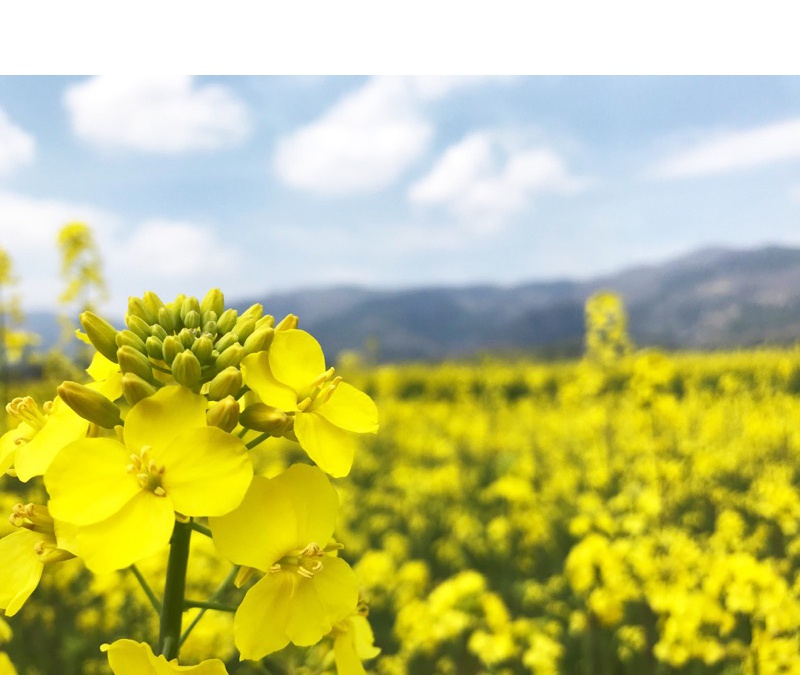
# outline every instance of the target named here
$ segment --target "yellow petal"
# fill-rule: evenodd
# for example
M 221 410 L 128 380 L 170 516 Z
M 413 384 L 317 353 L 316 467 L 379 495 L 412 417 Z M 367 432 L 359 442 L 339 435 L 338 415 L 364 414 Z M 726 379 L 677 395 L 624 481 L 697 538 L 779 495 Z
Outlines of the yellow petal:
M 125 420 L 124 437 L 126 446 L 133 452 L 138 452 L 143 446 L 150 446 L 155 449 L 166 447 L 176 435 L 187 428 L 195 428 L 206 427 L 206 415 L 207 399 L 182 386 L 165 386 L 151 396 L 144 398 L 132 407 Z
M 274 378 L 298 392 L 306 387 L 316 378 L 326 370 L 324 357 L 321 347 L 314 337 L 305 331 L 297 329 L 276 332 L 272 343 L 267 353 L 269 359 L 270 369 Z
M 249 589 L 238 608 L 234 618 L 234 640 L 242 659 L 250 659 L 257 660 L 286 646 L 290 642 L 285 629 L 294 587 L 293 575 L 285 571 L 265 576 Z
M 354 636 L 349 631 L 337 633 L 334 640 L 334 653 L 336 666 L 338 675 L 366 675 L 366 672 L 356 651 Z
M 20 480 L 26 482 L 35 476 L 43 475 L 46 471 L 54 457 L 68 444 L 85 436 L 88 429 L 89 423 L 74 412 L 57 396 L 53 403 L 53 409 L 45 424 L 28 443 L 18 446 L 15 461 L 15 469 Z
M 17 675 L 17 672 L 7 654 L 3 652 L 0 652 L 0 675 Z
M 310 413 L 298 413 L 295 419 L 294 432 L 302 448 L 317 465 L 321 469 L 330 475 L 336 477 L 346 476 L 350 471 L 354 457 L 356 440 L 351 432 L 345 431 L 332 424 L 317 412 Z
M 240 506 L 225 516 L 209 519 L 214 541 L 221 554 L 236 564 L 252 567 L 266 572 L 276 562 L 290 551 L 303 548 L 313 541 L 324 546 L 332 537 L 338 505 L 338 496 L 326 477 L 319 469 L 305 465 L 294 465 L 273 479 L 255 476 Z M 253 522 L 269 521 L 269 527 L 254 527 Z
M 19 440 L 25 442 L 30 441 L 36 433 L 36 430 L 26 422 L 21 422 L 17 427 L 8 431 L 0 437 L 0 474 L 5 472 L 11 467 L 14 462 L 17 450 L 20 445 L 16 442 Z
M 2 566 L 3 572 L 0 576 L 0 608 L 5 609 L 6 616 L 12 616 L 16 614 L 37 586 L 41 577 L 43 566 L 33 548 L 43 536 L 26 529 L 19 529 L 0 540 L 0 562 Z
M 110 667 L 115 675 L 170 675 L 174 673 L 192 673 L 196 675 L 227 675 L 223 662 L 218 659 L 212 659 L 204 661 L 200 664 L 191 666 L 178 666 L 176 659 L 168 662 L 163 655 L 155 656 L 147 643 L 139 643 L 129 639 L 120 639 L 111 644 L 103 644 L 100 651 L 107 652 Z
M 133 474 L 127 472 L 126 467 L 130 461 L 128 449 L 116 440 L 107 438 L 89 438 L 74 443 L 64 448 L 52 462 L 45 475 L 45 485 L 50 496 L 49 509 L 53 518 L 79 525 L 87 525 L 104 520 L 121 509 L 133 497 L 142 490 Z
M 168 498 L 154 496 L 152 492 L 143 490 L 126 504 L 122 509 L 106 520 L 95 524 L 79 528 L 75 537 L 80 554 L 88 568 L 96 574 L 102 574 L 127 567 L 144 558 L 159 552 L 167 546 L 171 537 L 174 525 L 174 512 Z
M 290 549 L 296 546 L 296 518 L 291 502 L 282 498 L 279 492 L 269 487 L 271 480 L 255 475 L 239 507 L 222 517 L 209 518 L 209 525 L 212 531 L 214 543 L 220 554 L 235 564 L 254 568 L 265 572 Z M 270 522 L 270 527 L 254 527 L 253 524 L 265 518 Z
M 334 625 L 355 611 L 358 600 L 359 585 L 356 575 L 344 560 L 331 556 L 325 556 L 322 560 L 323 568 L 315 574 L 312 579 L 300 579 L 296 585 L 286 627 L 287 634 L 293 643 L 302 646 L 315 644 L 325 635 L 331 631 Z
M 217 516 L 226 514 L 238 506 L 249 486 L 253 473 L 252 465 L 244 443 L 238 438 L 215 427 L 205 427 L 185 430 L 171 440 L 167 446 L 152 450 L 153 460 L 166 467 L 161 484 L 177 512 L 190 516 Z
M 340 382 L 329 400 L 318 409 L 319 414 L 336 426 L 348 431 L 362 433 L 376 433 L 378 429 L 378 412 L 374 401 L 366 394 L 345 382 Z
M 254 391 L 262 402 L 287 411 L 297 410 L 297 393 L 292 388 L 277 381 L 273 376 L 269 367 L 269 358 L 267 352 L 258 352 L 243 358 L 241 365 L 241 369 L 244 383 Z
M 103 394 L 108 399 L 113 402 L 122 396 L 122 374 L 114 363 L 113 365 L 117 368 L 116 372 L 112 372 L 108 377 L 100 381 L 90 383 L 86 386 L 96 390 Z
M 97 351 L 93 357 L 90 366 L 85 370 L 95 382 L 101 382 L 106 380 L 120 372 L 119 365 L 111 361 Z M 120 380 L 121 382 L 121 373 Z
M 367 618 L 359 614 L 355 614 L 348 618 L 351 626 L 351 631 L 358 656 L 363 660 L 376 657 L 381 652 L 380 648 L 374 646 L 374 637 L 373 632 Z

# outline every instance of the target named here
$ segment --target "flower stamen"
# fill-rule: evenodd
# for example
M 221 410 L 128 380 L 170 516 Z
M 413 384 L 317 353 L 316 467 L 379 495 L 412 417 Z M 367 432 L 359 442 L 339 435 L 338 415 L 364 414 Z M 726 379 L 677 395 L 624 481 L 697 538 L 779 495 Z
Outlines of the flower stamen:
M 165 471 L 165 467 L 156 463 L 149 455 L 152 448 L 148 445 L 144 445 L 138 454 L 135 453 L 130 455 L 131 463 L 127 465 L 126 470 L 127 472 L 136 476 L 139 484 L 143 489 L 151 491 L 157 496 L 162 497 L 166 496 L 166 492 L 162 486 L 162 481 Z

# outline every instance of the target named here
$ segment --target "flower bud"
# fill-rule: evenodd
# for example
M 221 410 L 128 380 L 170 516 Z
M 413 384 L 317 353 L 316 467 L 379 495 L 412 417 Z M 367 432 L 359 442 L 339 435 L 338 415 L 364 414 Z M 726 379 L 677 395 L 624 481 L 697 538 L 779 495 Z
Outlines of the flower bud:
M 219 333 L 224 335 L 231 331 L 236 323 L 237 319 L 237 312 L 235 309 L 229 308 L 219 315 L 217 320 L 218 330 Z
M 163 360 L 163 341 L 153 335 L 147 338 L 145 345 L 146 352 L 150 357 L 156 360 Z
M 217 427 L 227 432 L 232 432 L 236 427 L 238 423 L 239 413 L 239 406 L 236 400 L 232 396 L 228 396 L 211 406 L 207 411 L 207 425 Z
M 214 345 L 208 336 L 204 335 L 197 339 L 196 339 L 191 347 L 191 351 L 195 354 L 201 364 L 207 364 L 211 362 L 211 356 Z
M 215 365 L 218 371 L 233 366 L 238 366 L 240 362 L 246 354 L 242 345 L 237 343 L 232 345 L 222 352 L 216 360 Z
M 255 328 L 255 320 L 251 318 L 246 319 L 240 317 L 240 318 L 235 325 L 232 332 L 238 336 L 239 342 L 243 344 L 247 338 L 251 335 Z
M 141 352 L 128 345 L 123 345 L 118 349 L 117 354 L 119 365 L 123 374 L 130 372 L 135 374 L 147 381 L 153 382 L 152 365 L 146 356 Z
M 245 408 L 241 413 L 239 417 L 239 421 L 244 427 L 255 430 L 267 433 L 274 436 L 281 436 L 288 431 L 291 425 L 291 421 L 284 411 L 278 408 L 261 403 L 255 403 Z
M 289 314 L 274 327 L 276 331 L 296 329 L 299 323 L 298 317 L 292 314 Z
M 272 342 L 275 332 L 273 328 L 265 325 L 264 327 L 256 329 L 245 341 L 243 346 L 246 354 L 249 354 L 264 350 L 268 348 Z
M 154 320 L 148 323 L 154 323 L 157 319 L 161 308 L 164 308 L 164 303 L 156 293 L 152 291 L 146 291 L 143 296 L 143 304 L 153 318 Z
M 186 325 L 185 320 L 186 315 L 190 312 L 194 311 L 200 314 L 200 306 L 199 302 L 196 297 L 190 296 L 185 299 L 180 309 L 180 317 L 182 322 Z
M 165 305 L 171 314 L 174 332 L 178 332 L 183 327 L 181 315 L 181 311 L 186 298 L 185 294 L 179 294 L 173 302 Z
M 237 368 L 232 366 L 226 368 L 218 373 L 209 383 L 208 398 L 213 401 L 219 401 L 228 396 L 234 396 L 238 393 L 242 386 L 243 381 L 241 371 Z
M 116 351 L 118 347 L 115 340 L 117 331 L 112 325 L 90 311 L 85 311 L 79 316 L 80 322 L 92 344 L 100 354 L 113 362 L 117 361 Z
M 239 316 L 239 320 L 253 319 L 254 321 L 260 319 L 263 315 L 263 306 L 259 303 L 255 303 L 246 310 L 241 314 Z
M 173 335 L 168 335 L 163 342 L 163 359 L 167 364 L 171 366 L 176 356 L 185 349 L 182 343 L 178 337 Z
M 173 314 L 168 307 L 165 306 L 160 309 L 158 313 L 158 324 L 168 333 L 173 333 L 176 328 L 175 320 Z
M 191 310 L 186 313 L 183 319 L 184 325 L 185 327 L 190 329 L 199 328 L 202 322 L 202 318 L 199 312 L 195 310 Z
M 167 337 L 168 333 L 162 325 L 158 324 L 154 324 L 150 327 L 152 335 L 156 337 L 163 342 L 163 340 Z
M 216 322 L 218 315 L 215 311 L 211 310 L 206 310 L 208 311 L 203 311 L 202 316 L 202 323 L 204 324 L 212 321 Z
M 213 340 L 215 338 L 218 332 L 218 326 L 216 320 L 208 320 L 203 325 L 203 332 L 211 335 Z
M 126 315 L 126 322 L 129 329 L 144 341 L 152 334 L 150 326 L 145 320 L 135 315 Z
M 119 408 L 101 393 L 88 387 L 72 381 L 64 381 L 57 389 L 59 396 L 77 414 L 88 421 L 105 428 L 111 428 L 122 423 Z
M 215 345 L 215 349 L 221 353 L 227 349 L 234 344 L 238 343 L 238 336 L 234 333 L 228 332 L 219 339 Z
M 118 332 L 116 338 L 117 347 L 129 346 L 138 351 L 144 353 L 146 353 L 145 342 L 131 330 L 125 329 Z
M 157 314 L 153 315 L 148 309 L 141 298 L 135 297 L 129 297 L 128 302 L 128 310 L 127 314 L 131 316 L 137 316 L 145 321 L 149 325 L 155 322 L 157 318 Z
M 192 330 L 187 328 L 183 328 L 178 334 L 178 338 L 186 349 L 190 349 L 194 342 L 196 338 L 195 334 Z
M 178 383 L 193 390 L 199 383 L 201 375 L 201 365 L 194 353 L 189 350 L 186 350 L 176 355 L 171 366 L 173 376 Z
M 224 312 L 224 295 L 217 287 L 208 291 L 200 304 L 200 309 L 202 314 L 213 311 L 216 315 L 217 318 Z
M 135 374 L 130 372 L 123 375 L 122 380 L 122 386 L 123 394 L 128 404 L 132 406 L 147 397 L 153 395 L 156 391 L 155 387 Z
M 256 329 L 264 327 L 273 327 L 274 329 L 275 324 L 274 317 L 268 314 L 257 320 L 256 325 Z

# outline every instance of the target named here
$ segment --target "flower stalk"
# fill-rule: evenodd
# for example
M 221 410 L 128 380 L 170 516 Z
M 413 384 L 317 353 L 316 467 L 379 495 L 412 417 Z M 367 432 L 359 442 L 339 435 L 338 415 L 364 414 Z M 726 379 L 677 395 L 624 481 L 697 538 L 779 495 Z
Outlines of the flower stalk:
M 177 658 L 180 645 L 182 617 L 184 609 L 184 603 L 190 543 L 192 529 L 191 521 L 183 522 L 176 520 L 170 546 L 160 623 L 159 642 L 160 653 L 168 660 Z

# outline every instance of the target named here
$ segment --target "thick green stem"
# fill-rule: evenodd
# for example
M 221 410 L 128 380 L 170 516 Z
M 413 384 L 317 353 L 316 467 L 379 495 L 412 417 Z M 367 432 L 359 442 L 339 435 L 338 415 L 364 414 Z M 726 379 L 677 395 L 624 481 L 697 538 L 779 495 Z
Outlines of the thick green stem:
M 183 614 L 190 541 L 192 529 L 191 522 L 184 522 L 176 521 L 170 545 L 170 549 L 160 622 L 159 647 L 160 651 L 168 661 L 177 657 L 180 645 L 182 614 Z

